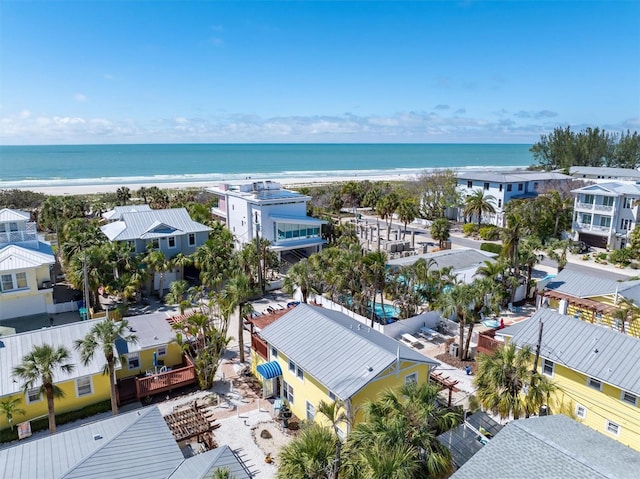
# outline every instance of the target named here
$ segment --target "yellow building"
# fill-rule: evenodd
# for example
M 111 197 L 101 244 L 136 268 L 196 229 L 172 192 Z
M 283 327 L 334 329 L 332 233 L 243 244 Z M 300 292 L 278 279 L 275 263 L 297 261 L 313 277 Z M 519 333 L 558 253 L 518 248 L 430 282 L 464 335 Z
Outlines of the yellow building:
M 587 275 L 580 272 L 564 269 L 557 276 L 540 285 L 544 290 L 539 300 L 563 314 L 594 324 L 604 326 L 640 339 L 640 314 L 632 314 L 624 321 L 616 317 L 616 311 L 625 308 L 624 299 L 640 306 L 640 281 L 616 281 L 596 276 Z
M 5 208 L 0 210 L 0 320 L 38 314 L 45 314 L 53 310 L 53 291 L 50 270 L 55 261 L 50 245 L 39 240 L 35 221 L 31 223 L 29 213 Z
M 496 337 L 501 336 L 519 346 L 530 346 L 534 352 L 538 342 L 540 321 L 542 325 L 539 367 L 541 373 L 551 378 L 560 389 L 556 394 L 556 401 L 552 401 L 552 413 L 564 412 L 588 426 L 640 452 L 640 410 L 639 406 L 640 388 L 640 340 L 607 328 L 562 315 L 552 309 L 540 309 L 529 319 L 497 332 Z M 554 404 L 561 404 L 560 410 L 554 411 Z
M 136 335 L 137 343 L 127 343 L 123 340 L 116 341 L 116 347 L 119 354 L 124 356 L 125 360 L 115 376 L 119 379 L 135 376 L 149 372 L 157 372 L 182 365 L 183 359 L 181 348 L 175 341 L 175 332 L 168 322 L 166 312 L 156 313 L 126 317 L 132 335 Z
M 323 418 L 317 412 L 319 401 L 330 403 L 335 400 L 343 401 L 345 411 L 355 424 L 363 419 L 362 405 L 367 401 L 375 399 L 381 392 L 390 388 L 397 388 L 408 382 L 425 382 L 429 380 L 430 370 L 438 365 L 436 361 L 367 326 L 352 319 L 342 313 L 304 304 L 300 304 L 252 337 L 252 368 L 263 380 L 263 388 L 266 397 L 278 396 L 286 401 L 297 418 L 323 422 Z M 350 425 L 345 423 L 340 425 L 341 434 L 348 434 Z
M 13 375 L 13 369 L 22 363 L 23 357 L 31 352 L 35 345 L 49 344 L 54 347 L 65 346 L 70 354 L 69 363 L 76 365 L 70 374 L 59 370 L 55 372 L 54 380 L 64 393 L 64 397 L 54 399 L 56 413 L 72 411 L 110 398 L 109 376 L 102 373 L 106 359 L 99 351 L 90 363 L 85 365 L 81 359 L 80 353 L 73 348 L 73 341 L 84 337 L 94 325 L 95 321 L 85 321 L 23 333 L 0 337 L 0 401 L 11 398 L 20 398 L 19 407 L 27 412 L 23 415 L 14 415 L 13 424 L 48 415 L 46 399 L 40 392 L 38 387 L 25 392 L 21 379 Z M 6 429 L 9 425 L 4 415 L 0 415 L 0 429 Z

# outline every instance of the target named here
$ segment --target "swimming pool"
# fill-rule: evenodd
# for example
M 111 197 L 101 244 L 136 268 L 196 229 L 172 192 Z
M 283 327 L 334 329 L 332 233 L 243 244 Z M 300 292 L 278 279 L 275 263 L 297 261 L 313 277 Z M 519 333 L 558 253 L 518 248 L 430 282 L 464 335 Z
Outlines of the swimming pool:
M 486 319 L 482 321 L 482 323 L 483 325 L 490 328 L 499 328 L 500 326 L 500 322 L 496 319 Z
M 395 318 L 399 317 L 399 310 L 392 305 L 388 304 L 384 304 L 384 311 L 381 303 L 376 303 L 374 311 L 378 317 L 383 318 Z

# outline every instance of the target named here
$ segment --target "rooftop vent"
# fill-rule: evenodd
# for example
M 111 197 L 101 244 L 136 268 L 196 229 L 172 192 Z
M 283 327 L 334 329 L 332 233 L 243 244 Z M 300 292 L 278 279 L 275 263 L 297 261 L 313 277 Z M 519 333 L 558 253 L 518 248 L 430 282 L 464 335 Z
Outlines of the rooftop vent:
M 103 437 L 99 434 L 94 434 L 93 437 L 94 440 L 97 441 L 103 439 Z

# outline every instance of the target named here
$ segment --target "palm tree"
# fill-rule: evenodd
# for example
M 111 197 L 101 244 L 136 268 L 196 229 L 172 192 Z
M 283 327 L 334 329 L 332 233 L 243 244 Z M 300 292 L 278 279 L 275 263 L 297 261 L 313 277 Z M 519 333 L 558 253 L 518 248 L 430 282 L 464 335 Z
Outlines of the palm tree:
M 327 471 L 331 469 L 334 456 L 336 438 L 330 429 L 316 424 L 302 430 L 299 436 L 281 449 L 279 456 L 279 465 L 276 477 L 280 479 L 323 479 L 328 476 Z
M 343 477 L 380 477 L 417 478 L 442 476 L 451 470 L 451 459 L 449 451 L 436 439 L 439 434 L 458 424 L 461 418 L 459 413 L 440 406 L 438 402 L 439 386 L 425 382 L 420 384 L 410 383 L 397 390 L 388 390 L 376 399 L 364 405 L 365 421 L 357 425 L 350 434 L 345 447 L 346 459 Z M 385 458 L 376 456 L 384 455 L 384 451 L 391 451 L 389 457 Z M 399 475 L 394 475 L 392 463 Z
M 474 300 L 474 295 L 470 285 L 464 284 L 457 284 L 450 287 L 437 298 L 436 303 L 436 307 L 441 311 L 443 316 L 448 317 L 455 315 L 459 326 L 459 340 L 458 357 L 461 361 L 463 359 L 464 349 L 463 347 L 465 334 L 464 329 L 470 314 L 470 307 Z
M 23 415 L 27 412 L 25 410 L 19 407 L 22 398 L 16 397 L 14 398 L 8 398 L 0 402 L 0 411 L 6 418 L 12 430 L 14 429 L 13 420 L 14 415 Z
M 520 239 L 528 234 L 529 229 L 524 217 L 516 211 L 512 211 L 507 214 L 507 226 L 502 231 L 502 236 L 503 246 L 502 255 L 509 260 L 513 273 L 517 276 L 519 276 L 519 245 Z
M 375 206 L 378 216 L 386 222 L 387 226 L 387 240 L 390 240 L 390 231 L 393 218 L 393 215 L 397 209 L 399 202 L 399 197 L 395 192 L 391 192 L 380 199 Z
M 84 365 L 88 365 L 94 358 L 98 350 L 101 350 L 106 361 L 104 367 L 103 374 L 108 374 L 110 383 L 111 406 L 113 415 L 117 415 L 118 411 L 115 373 L 115 369 L 117 365 L 121 364 L 122 358 L 115 353 L 115 344 L 116 340 L 121 339 L 131 343 L 137 343 L 137 337 L 130 333 L 127 320 L 117 321 L 112 321 L 107 319 L 96 323 L 86 335 L 85 338 L 74 340 L 74 348 L 79 351 Z
M 416 199 L 412 197 L 404 197 L 399 203 L 397 207 L 397 211 L 398 217 L 404 226 L 403 233 L 403 240 L 406 236 L 407 228 L 407 224 L 413 222 L 419 215 L 419 207 L 418 203 Z
M 571 213 L 574 202 L 573 197 L 563 198 L 558 191 L 552 190 L 544 194 L 543 196 L 547 214 L 550 214 L 554 221 L 553 237 L 557 238 L 561 226 L 564 228 L 570 227 L 571 221 Z
M 328 479 L 337 479 L 339 476 L 341 465 L 341 460 L 342 442 L 340 438 L 339 427 L 339 423 L 351 423 L 351 419 L 346 412 L 344 403 L 340 400 L 336 400 L 331 403 L 326 403 L 325 401 L 321 401 L 318 406 L 318 410 L 329 422 L 335 437 L 335 457 L 328 476 Z
M 476 396 L 483 408 L 487 409 L 504 419 L 512 416 L 517 419 L 524 415 L 528 416 L 533 412 L 538 411 L 541 406 L 548 404 L 548 399 L 552 391 L 557 388 L 547 378 L 536 371 L 532 373 L 532 354 L 529 346 L 518 349 L 515 344 L 511 343 L 496 350 L 493 355 L 480 354 L 478 360 L 478 369 L 475 379 L 477 390 Z
M 155 273 L 159 273 L 159 278 L 158 295 L 159 299 L 162 299 L 163 295 L 165 275 L 166 272 L 171 269 L 172 265 L 171 260 L 167 259 L 164 253 L 160 250 L 150 249 L 142 261 L 151 269 L 154 274 L 151 275 L 152 286 L 150 290 L 153 290 L 153 286 Z
M 171 282 L 169 288 L 169 292 L 165 298 L 165 302 L 171 304 L 175 304 L 179 305 L 180 310 L 180 314 L 184 315 L 185 307 L 190 306 L 190 302 L 185 299 L 187 293 L 189 289 L 189 283 L 185 280 L 179 280 Z
M 440 218 L 433 221 L 431 225 L 430 230 L 431 237 L 439 242 L 439 248 L 443 248 L 444 242 L 449 240 L 450 236 L 450 224 L 448 220 L 444 218 Z
M 570 243 L 568 240 L 554 240 L 546 246 L 546 251 L 550 259 L 557 261 L 557 269 L 559 274 L 565 267 L 568 261 L 567 258 L 567 254 L 569 249 Z
M 307 304 L 308 295 L 313 289 L 314 276 L 312 267 L 307 258 L 303 258 L 302 260 L 290 267 L 285 278 L 282 289 L 288 294 L 293 294 L 295 290 L 299 288 L 302 296 L 302 302 Z
M 230 310 L 238 309 L 238 330 L 239 362 L 245 362 L 244 339 L 244 319 L 246 315 L 251 313 L 253 309 L 248 301 L 256 295 L 257 291 L 251 284 L 247 275 L 241 272 L 234 275 L 226 284 L 222 295 L 229 300 L 228 306 Z
M 463 214 L 467 217 L 476 217 L 478 222 L 478 226 L 480 226 L 482 221 L 482 215 L 485 213 L 495 213 L 495 198 L 491 195 L 485 195 L 483 190 L 477 189 L 466 197 L 464 203 Z
M 625 333 L 627 328 L 627 323 L 631 324 L 640 310 L 633 302 L 633 301 L 623 297 L 617 305 L 617 309 L 612 313 L 612 319 L 616 320 L 620 325 L 620 332 Z
M 227 467 L 223 467 L 225 468 L 217 468 L 215 471 L 213 479 L 233 479 L 234 476 L 231 476 L 231 473 L 229 468 Z
M 70 354 L 68 350 L 62 346 L 56 348 L 46 343 L 41 345 L 35 345 L 30 353 L 24 356 L 20 365 L 16 366 L 13 370 L 14 375 L 22 380 L 25 393 L 39 385 L 40 394 L 44 393 L 46 397 L 47 403 L 49 423 L 49 430 L 51 434 L 56 433 L 56 428 L 54 404 L 54 398 L 60 398 L 64 396 L 63 390 L 54 383 L 54 376 L 59 372 L 67 374 L 72 372 L 76 368 L 74 364 L 68 362 Z

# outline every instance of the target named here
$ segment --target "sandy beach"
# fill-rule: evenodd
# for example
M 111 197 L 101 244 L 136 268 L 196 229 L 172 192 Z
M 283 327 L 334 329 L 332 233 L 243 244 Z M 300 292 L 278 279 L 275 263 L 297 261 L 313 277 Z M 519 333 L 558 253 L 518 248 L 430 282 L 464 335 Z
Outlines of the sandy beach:
M 134 192 L 142 187 L 149 187 L 156 186 L 162 189 L 181 189 L 196 188 L 201 189 L 209 187 L 214 187 L 223 182 L 209 181 L 211 182 L 157 182 L 114 184 L 97 184 L 23 187 L 22 189 L 52 195 L 83 195 L 115 192 L 119 188 L 124 186 Z M 315 178 L 299 177 L 268 178 L 272 181 L 278 182 L 283 186 L 289 188 L 305 186 L 317 186 L 323 184 L 328 184 L 351 181 L 401 181 L 414 179 L 417 175 L 409 174 L 398 174 L 392 176 L 384 175 L 330 176 L 324 176 Z M 251 178 L 229 180 L 228 183 L 239 183 L 263 180 L 259 177 L 249 177 Z

